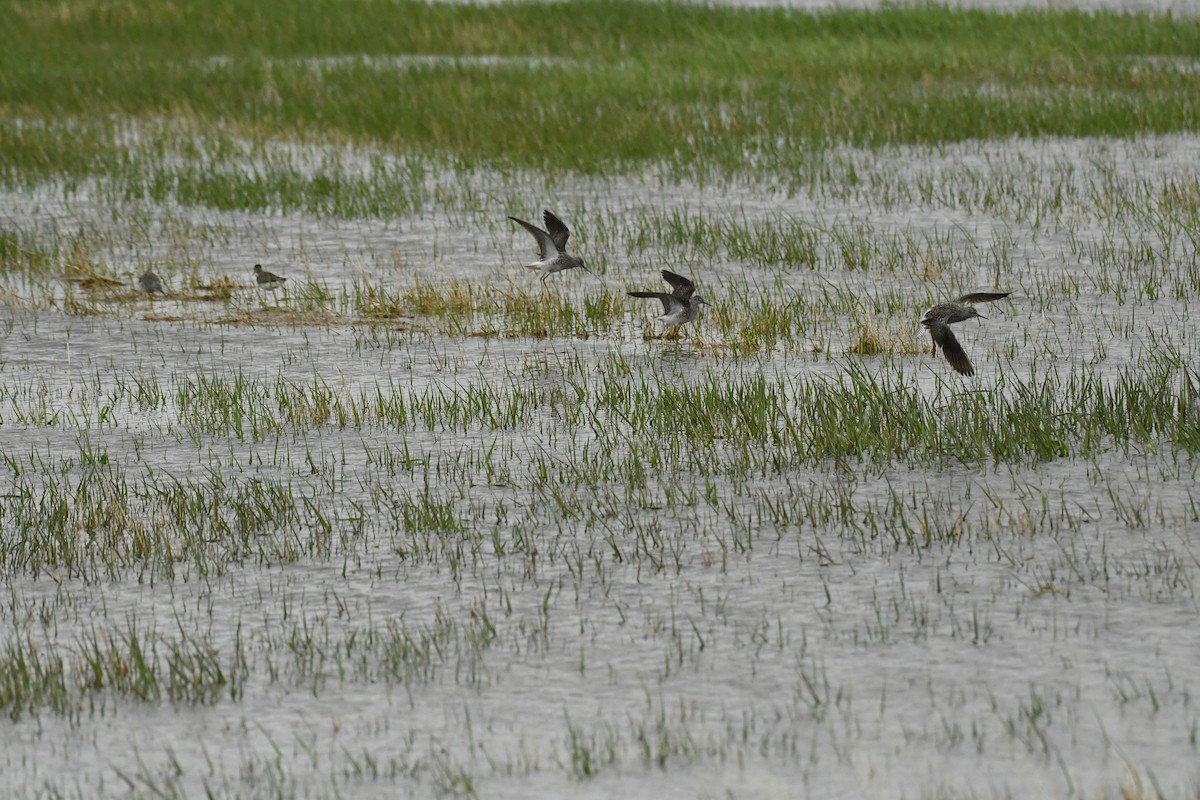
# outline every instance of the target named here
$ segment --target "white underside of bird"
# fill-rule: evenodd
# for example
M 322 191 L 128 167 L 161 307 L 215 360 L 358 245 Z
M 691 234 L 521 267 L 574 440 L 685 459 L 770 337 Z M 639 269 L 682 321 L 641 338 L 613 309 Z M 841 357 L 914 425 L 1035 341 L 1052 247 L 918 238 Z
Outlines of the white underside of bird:
M 668 270 L 661 270 L 662 278 L 672 286 L 672 293 L 660 292 L 634 291 L 627 293 L 632 297 L 657 299 L 662 303 L 664 312 L 658 319 L 665 324 L 676 326 L 677 331 L 685 324 L 699 317 L 699 305 L 708 305 L 707 301 L 695 293 L 695 287 L 692 281 Z
M 566 252 L 566 246 L 570 233 L 566 225 L 547 209 L 543 215 L 548 230 L 543 230 L 523 220 L 510 216 L 509 219 L 517 223 L 534 237 L 537 247 L 538 260 L 522 266 L 541 273 L 541 279 L 544 285 L 546 277 L 555 273 L 579 267 L 589 272 L 582 259 Z
M 665 313 L 657 319 L 666 324 L 680 326 L 694 320 L 698 316 L 699 310 L 698 306 L 687 305 L 668 295 L 664 301 Z

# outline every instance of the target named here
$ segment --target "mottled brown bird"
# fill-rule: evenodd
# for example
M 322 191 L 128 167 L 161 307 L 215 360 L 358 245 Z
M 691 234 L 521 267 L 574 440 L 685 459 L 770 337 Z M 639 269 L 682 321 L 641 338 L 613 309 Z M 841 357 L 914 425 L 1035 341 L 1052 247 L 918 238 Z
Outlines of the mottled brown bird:
M 951 324 L 974 318 L 985 318 L 975 309 L 973 304 L 999 300 L 1009 296 L 1011 292 L 979 292 L 963 295 L 950 302 L 936 305 L 927 310 L 920 322 L 930 333 L 933 344 L 933 355 L 936 355 L 938 347 L 941 347 L 946 360 L 960 374 L 970 376 L 974 374 L 974 369 L 967 355 L 950 328 Z
M 261 288 L 272 290 L 282 286 L 286 282 L 287 278 L 265 270 L 260 263 L 253 266 L 257 285 Z
M 141 290 L 148 294 L 166 294 L 160 279 L 153 271 L 148 269 L 138 279 L 138 285 Z

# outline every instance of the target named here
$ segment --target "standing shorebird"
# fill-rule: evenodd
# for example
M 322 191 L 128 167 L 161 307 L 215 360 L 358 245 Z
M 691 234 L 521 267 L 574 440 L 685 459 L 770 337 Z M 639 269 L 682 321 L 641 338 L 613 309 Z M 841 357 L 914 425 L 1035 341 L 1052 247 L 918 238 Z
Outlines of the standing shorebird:
M 268 271 L 264 270 L 261 264 L 255 264 L 254 271 L 256 282 L 258 287 L 273 290 L 282 286 L 288 278 L 280 276 Z
M 542 273 L 540 279 L 544 288 L 546 279 L 550 274 L 575 268 L 580 268 L 591 274 L 582 259 L 566 252 L 566 244 L 570 235 L 569 229 L 560 219 L 548 210 L 544 210 L 544 219 L 547 230 L 543 230 L 532 224 L 511 216 L 508 218 L 523 227 L 533 236 L 537 244 L 537 255 L 539 260 L 533 263 L 524 265 L 528 269 L 537 270 Z
M 941 347 L 946 359 L 955 370 L 962 375 L 970 376 L 975 373 L 971 362 L 950 328 L 951 324 L 974 318 L 985 318 L 974 308 L 973 304 L 999 300 L 1009 296 L 1011 292 L 978 292 L 961 296 L 950 302 L 936 305 L 926 311 L 920 322 L 930 333 L 933 344 L 932 354 L 936 357 L 937 347 Z
M 678 337 L 683 325 L 695 319 L 698 315 L 700 305 L 712 305 L 695 293 L 695 285 L 691 280 L 667 270 L 661 270 L 662 277 L 672 288 L 672 293 L 636 291 L 627 292 L 629 296 L 641 298 L 656 298 L 662 302 L 664 311 L 659 320 L 666 324 L 676 326 L 674 336 Z
M 166 294 L 160 279 L 152 270 L 147 269 L 138 279 L 138 285 L 141 291 L 148 294 Z

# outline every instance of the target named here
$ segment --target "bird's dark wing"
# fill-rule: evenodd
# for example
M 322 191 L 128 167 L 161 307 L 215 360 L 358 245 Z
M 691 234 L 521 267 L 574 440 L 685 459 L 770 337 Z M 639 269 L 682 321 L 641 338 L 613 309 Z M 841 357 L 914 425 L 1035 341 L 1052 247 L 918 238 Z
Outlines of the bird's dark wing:
M 960 303 L 971 304 L 996 301 L 1009 296 L 1011 292 L 977 292 L 964 295 L 957 298 L 955 302 Z
M 949 364 L 960 374 L 970 376 L 974 374 L 974 369 L 967 355 L 948 325 L 935 323 L 927 326 L 929 330 L 934 343 L 941 348 Z
M 548 210 L 544 210 L 544 220 L 546 228 L 554 243 L 559 251 L 565 251 L 566 244 L 570 235 L 570 232 L 566 225 L 555 215 Z
M 508 218 L 517 223 L 527 230 L 534 238 L 537 244 L 537 254 L 539 259 L 543 261 L 557 254 L 561 249 L 557 245 L 555 240 L 546 232 L 532 224 L 517 218 L 510 216 Z
M 663 279 L 673 287 L 672 295 L 683 303 L 687 305 L 695 291 L 694 283 L 690 280 L 673 272 L 663 269 L 661 273 Z
M 675 295 L 659 292 L 632 291 L 627 294 L 632 297 L 645 298 L 656 298 L 662 302 L 664 310 L 664 315 L 671 313 L 676 308 L 683 305 Z

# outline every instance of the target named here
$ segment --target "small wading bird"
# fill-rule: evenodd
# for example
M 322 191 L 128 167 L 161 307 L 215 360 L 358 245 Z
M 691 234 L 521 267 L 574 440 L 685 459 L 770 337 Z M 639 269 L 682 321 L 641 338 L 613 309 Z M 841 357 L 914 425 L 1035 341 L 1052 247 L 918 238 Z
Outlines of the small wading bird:
M 672 293 L 636 291 L 627 292 L 629 296 L 640 298 L 656 298 L 662 302 L 664 311 L 659 320 L 666 324 L 675 326 L 675 337 L 679 336 L 683 325 L 695 319 L 698 315 L 700 305 L 712 305 L 695 293 L 695 285 L 691 280 L 667 270 L 661 270 L 662 277 L 672 288 Z
M 280 276 L 268 271 L 264 270 L 261 264 L 254 265 L 254 273 L 258 287 L 273 290 L 283 285 L 288 278 Z
M 141 291 L 150 294 L 158 293 L 166 294 L 159 276 L 149 269 L 138 278 L 138 285 Z
M 550 274 L 575 268 L 580 268 L 591 274 L 582 259 L 566 252 L 566 244 L 571 232 L 560 219 L 548 210 L 544 210 L 544 219 L 547 229 L 543 230 L 532 224 L 511 216 L 507 217 L 525 228 L 534 238 L 537 244 L 537 255 L 539 260 L 533 263 L 524 265 L 528 269 L 537 270 L 542 273 L 540 279 L 544 288 L 546 279 Z
M 950 302 L 936 305 L 926 311 L 921 321 L 922 326 L 929 330 L 933 344 L 932 354 L 936 356 L 939 345 L 947 361 L 960 374 L 970 376 L 974 374 L 974 369 L 967 355 L 949 327 L 951 324 L 974 318 L 985 318 L 973 307 L 974 303 L 993 302 L 1007 297 L 1012 293 L 981 292 L 963 295 Z

